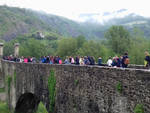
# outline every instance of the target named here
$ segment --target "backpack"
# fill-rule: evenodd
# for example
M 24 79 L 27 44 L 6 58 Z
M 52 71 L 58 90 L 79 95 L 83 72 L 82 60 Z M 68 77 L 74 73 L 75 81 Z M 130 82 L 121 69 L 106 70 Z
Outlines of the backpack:
M 129 58 L 126 58 L 124 62 L 125 65 L 126 63 L 126 65 L 130 63 L 130 62 Z
M 150 62 L 150 56 L 146 56 L 146 59 L 145 59 L 149 64 Z

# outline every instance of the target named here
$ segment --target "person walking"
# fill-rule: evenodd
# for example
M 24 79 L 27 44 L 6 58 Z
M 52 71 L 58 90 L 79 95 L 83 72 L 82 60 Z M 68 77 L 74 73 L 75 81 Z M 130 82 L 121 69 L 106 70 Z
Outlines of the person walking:
M 150 67 L 150 56 L 148 52 L 149 51 L 145 51 L 145 60 L 144 58 L 145 62 L 144 60 L 144 66 L 146 67 Z
M 125 52 L 121 62 L 122 63 L 122 67 L 125 68 L 127 68 L 128 64 L 130 63 L 128 55 L 127 51 L 126 54 Z

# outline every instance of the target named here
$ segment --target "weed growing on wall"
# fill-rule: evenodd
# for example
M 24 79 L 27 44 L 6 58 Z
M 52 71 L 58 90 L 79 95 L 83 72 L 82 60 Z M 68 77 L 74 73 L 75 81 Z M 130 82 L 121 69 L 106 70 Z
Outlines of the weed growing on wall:
M 117 91 L 120 93 L 122 92 L 122 86 L 121 82 L 118 82 L 116 86 Z
M 55 89 L 56 85 L 56 79 L 54 73 L 55 75 L 54 70 L 50 70 L 50 75 L 48 79 L 48 87 L 49 91 L 50 105 L 50 111 L 51 113 L 54 112 L 55 104 L 56 88 Z
M 144 113 L 144 109 L 142 104 L 137 104 L 134 110 L 134 113 Z
M 8 75 L 7 78 L 8 91 L 8 93 L 10 93 L 10 89 L 12 80 L 12 77 Z
M 75 85 L 78 85 L 79 81 L 77 80 L 74 81 Z
M 48 113 L 43 103 L 41 102 L 40 102 L 37 109 L 36 113 Z

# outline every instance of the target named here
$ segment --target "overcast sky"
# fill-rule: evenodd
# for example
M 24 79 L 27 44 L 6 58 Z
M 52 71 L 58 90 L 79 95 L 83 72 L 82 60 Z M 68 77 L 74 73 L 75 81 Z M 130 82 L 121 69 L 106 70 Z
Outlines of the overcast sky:
M 99 13 L 103 14 L 105 12 L 111 12 L 116 11 L 120 9 L 127 9 L 128 11 L 136 13 L 141 15 L 144 16 L 150 17 L 150 5 L 149 0 L 0 0 L 0 5 L 17 6 L 17 7 L 34 9 L 35 10 L 41 10 L 51 14 L 54 14 L 77 20 L 77 16 L 80 14 L 85 13 Z

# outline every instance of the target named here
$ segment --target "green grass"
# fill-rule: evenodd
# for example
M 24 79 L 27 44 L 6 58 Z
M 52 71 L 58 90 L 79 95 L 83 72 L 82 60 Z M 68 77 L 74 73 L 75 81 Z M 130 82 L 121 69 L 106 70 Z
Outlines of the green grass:
M 0 102 L 0 113 L 10 113 L 7 105 L 6 102 Z

